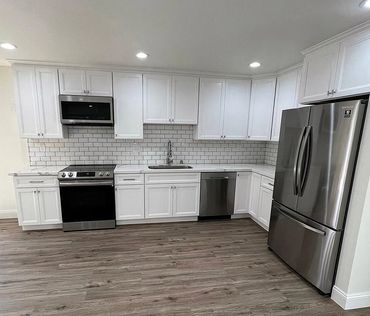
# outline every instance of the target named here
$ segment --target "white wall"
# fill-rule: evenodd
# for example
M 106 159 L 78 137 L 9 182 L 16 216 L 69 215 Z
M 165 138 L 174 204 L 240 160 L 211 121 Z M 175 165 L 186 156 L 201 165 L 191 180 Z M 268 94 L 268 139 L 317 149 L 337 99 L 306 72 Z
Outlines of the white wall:
M 14 211 L 16 208 L 14 191 L 13 187 L 12 178 L 8 176 L 9 172 L 22 168 L 26 165 L 28 160 L 27 155 L 27 143 L 19 137 L 14 101 L 14 97 L 11 71 L 10 67 L 0 67 L 0 218 L 7 217 L 14 215 Z
M 345 309 L 359 308 L 370 306 L 370 180 L 370 106 L 367 110 L 367 114 L 361 144 L 348 212 L 342 248 L 339 262 L 337 276 L 332 295 L 332 299 Z

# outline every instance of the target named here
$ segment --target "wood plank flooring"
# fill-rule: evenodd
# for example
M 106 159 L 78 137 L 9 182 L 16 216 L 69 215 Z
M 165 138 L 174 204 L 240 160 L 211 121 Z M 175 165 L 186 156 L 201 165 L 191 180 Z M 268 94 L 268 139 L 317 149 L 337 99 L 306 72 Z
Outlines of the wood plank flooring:
M 267 233 L 249 219 L 238 220 L 122 226 L 114 230 L 74 232 L 65 233 L 60 230 L 31 232 L 22 232 L 14 220 L 0 220 L 0 315 L 149 315 L 324 315 L 328 316 L 347 315 L 370 315 L 370 309 L 345 312 L 329 298 L 320 296 L 314 289 L 301 279 L 266 248 Z

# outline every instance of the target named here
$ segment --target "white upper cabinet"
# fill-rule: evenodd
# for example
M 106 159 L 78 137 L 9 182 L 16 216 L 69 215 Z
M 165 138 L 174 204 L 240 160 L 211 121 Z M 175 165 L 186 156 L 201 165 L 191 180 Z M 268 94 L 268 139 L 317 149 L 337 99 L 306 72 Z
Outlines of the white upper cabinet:
M 225 139 L 234 140 L 247 139 L 247 133 L 251 80 L 216 79 L 212 78 L 201 78 L 200 82 L 199 109 L 199 118 L 195 136 L 198 139 Z
M 47 138 L 63 138 L 63 129 L 62 125 L 60 121 L 60 112 L 58 94 L 59 91 L 58 86 L 58 80 L 57 69 L 53 68 L 43 67 L 35 67 L 36 77 L 36 82 L 38 97 L 39 110 L 41 131 L 42 137 Z
M 249 140 L 270 140 L 271 129 L 274 105 L 276 78 L 272 78 L 258 79 L 252 81 L 252 86 L 250 108 L 249 116 L 248 137 Z
M 333 96 L 337 97 L 365 93 L 370 92 L 370 30 L 360 33 L 342 41 L 340 48 L 338 65 L 335 86 L 335 92 Z
M 300 102 L 305 103 L 333 98 L 353 96 L 353 95 L 366 94 L 370 92 L 370 74 L 367 70 L 370 66 L 370 27 L 360 27 L 360 29 L 353 29 L 333 42 L 319 47 L 305 55 L 300 96 Z
M 103 96 L 112 96 L 112 73 L 104 71 L 93 71 L 81 69 L 75 69 L 66 68 L 58 70 L 59 74 L 60 93 L 67 95 L 80 95 Z
M 41 137 L 40 133 L 37 94 L 34 66 L 25 66 L 14 66 L 13 68 L 15 92 L 18 121 L 21 137 L 30 138 L 34 138 Z
M 275 100 L 274 112 L 273 117 L 273 122 L 271 136 L 271 140 L 275 141 L 279 140 L 280 127 L 281 123 L 282 111 L 287 109 L 294 108 L 298 107 L 298 96 L 300 79 L 301 73 L 301 69 L 297 69 L 288 72 L 278 76 L 277 81 Z
M 58 97 L 59 93 L 57 72 L 56 68 L 48 67 L 36 67 L 32 65 L 13 65 L 17 113 L 21 137 L 30 138 L 63 138 L 65 130 L 60 122 L 60 117 Z
M 198 106 L 198 90 L 199 78 L 188 76 L 177 76 L 154 74 L 144 74 L 144 89 L 143 93 L 144 97 L 144 123 L 153 124 L 197 124 Z
M 191 124 L 196 125 L 198 120 L 198 99 L 199 79 L 198 77 L 180 76 L 173 76 L 172 79 L 172 122 L 179 124 Z
M 143 86 L 144 88 L 143 92 L 144 112 L 144 123 L 157 124 L 163 124 L 170 123 L 171 109 L 171 76 L 167 75 L 149 74 L 144 74 L 143 78 L 144 82 Z
M 325 99 L 329 97 L 331 92 L 334 88 L 336 67 L 338 58 L 339 48 L 339 43 L 335 43 L 309 54 L 305 57 L 302 76 L 301 92 L 301 97 L 300 102 L 308 102 L 321 99 Z
M 143 114 L 142 91 L 142 75 L 134 73 L 113 73 L 114 91 L 114 113 L 115 121 L 114 125 L 115 131 L 115 138 L 130 139 L 143 139 Z
M 222 117 L 224 106 L 225 81 L 221 79 L 205 78 L 200 78 L 199 110 L 199 114 L 197 130 L 197 135 L 196 135 L 198 139 L 221 139 L 222 135 Z
M 89 95 L 104 96 L 112 96 L 112 74 L 111 72 L 99 71 L 86 71 L 86 88 Z
M 223 130 L 222 135 L 227 139 L 239 139 L 243 140 L 247 139 L 248 129 L 248 122 L 249 108 L 250 98 L 251 80 L 226 80 L 225 103 L 224 107 L 223 124 Z

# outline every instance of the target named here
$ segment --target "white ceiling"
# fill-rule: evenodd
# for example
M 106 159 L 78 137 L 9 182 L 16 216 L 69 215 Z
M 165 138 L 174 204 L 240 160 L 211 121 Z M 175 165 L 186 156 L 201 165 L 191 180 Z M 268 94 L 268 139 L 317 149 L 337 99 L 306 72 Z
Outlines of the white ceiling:
M 0 0 L 0 41 L 7 41 L 18 45 L 17 51 L 0 50 L 0 63 L 4 63 L 6 59 L 13 59 L 85 64 L 133 66 L 241 74 L 273 72 L 302 61 L 301 50 L 362 22 L 370 18 L 370 10 L 359 9 L 359 0 L 107 0 Z M 151 54 L 146 61 L 138 61 L 134 55 L 139 49 Z M 248 66 L 251 61 L 259 60 L 264 66 L 252 72 Z

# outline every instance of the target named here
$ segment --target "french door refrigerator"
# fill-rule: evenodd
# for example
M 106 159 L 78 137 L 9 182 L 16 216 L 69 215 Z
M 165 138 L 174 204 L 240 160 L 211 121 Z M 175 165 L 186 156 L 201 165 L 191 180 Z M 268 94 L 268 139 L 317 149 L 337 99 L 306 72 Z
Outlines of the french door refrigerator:
M 346 213 L 365 113 L 368 99 L 360 99 L 318 104 L 313 106 L 305 107 L 283 111 L 282 118 L 273 196 L 268 242 L 269 248 L 298 273 L 317 288 L 324 294 L 329 294 L 332 289 Z

